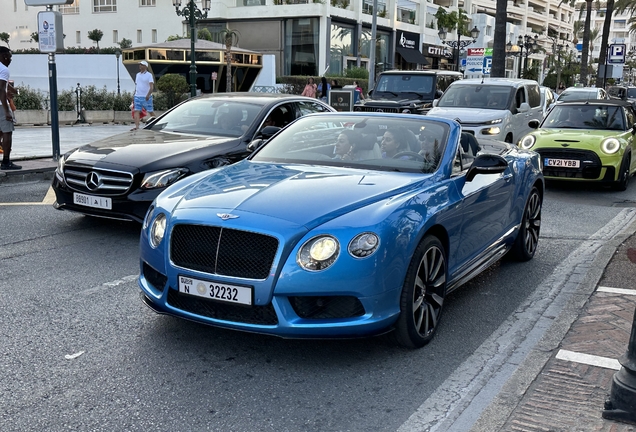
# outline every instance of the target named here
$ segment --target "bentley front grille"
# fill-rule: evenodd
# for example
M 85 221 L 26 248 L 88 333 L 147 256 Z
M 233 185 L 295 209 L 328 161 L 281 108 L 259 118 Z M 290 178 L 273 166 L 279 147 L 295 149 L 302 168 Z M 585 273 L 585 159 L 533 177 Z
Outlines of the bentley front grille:
M 67 165 L 64 168 L 64 177 L 68 186 L 79 192 L 91 194 L 114 196 L 126 194 L 132 186 L 133 180 L 133 174 L 128 172 L 87 167 Z
M 235 277 L 263 280 L 267 278 L 272 267 L 278 246 L 278 240 L 274 237 L 257 233 L 213 226 L 178 224 L 172 230 L 171 239 L 170 256 L 173 263 L 177 266 L 207 273 Z

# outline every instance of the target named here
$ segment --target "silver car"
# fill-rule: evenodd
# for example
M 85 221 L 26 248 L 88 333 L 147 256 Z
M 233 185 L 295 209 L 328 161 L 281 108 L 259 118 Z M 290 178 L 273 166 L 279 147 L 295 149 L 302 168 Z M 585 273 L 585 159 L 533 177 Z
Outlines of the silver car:
M 569 87 L 562 92 L 557 98 L 557 102 L 567 102 L 595 100 L 605 100 L 609 99 L 609 95 L 607 93 L 603 88 L 591 87 Z

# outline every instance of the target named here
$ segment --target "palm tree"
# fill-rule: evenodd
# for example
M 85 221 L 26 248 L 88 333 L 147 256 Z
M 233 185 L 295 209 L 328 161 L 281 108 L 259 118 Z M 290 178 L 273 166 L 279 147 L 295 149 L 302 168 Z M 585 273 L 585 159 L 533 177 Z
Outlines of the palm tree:
M 99 43 L 103 37 L 103 33 L 100 29 L 95 29 L 88 32 L 88 38 L 96 43 L 98 54 L 99 52 Z
M 592 0 L 586 0 L 586 12 L 584 28 L 583 35 L 583 42 L 581 59 L 580 74 L 579 82 L 586 86 L 588 79 L 587 77 L 588 73 L 588 59 L 590 42 L 590 30 L 591 22 L 592 4 Z
M 573 23 L 573 38 L 572 42 L 575 46 L 578 42 L 578 37 L 580 37 L 583 29 L 584 24 L 582 21 L 578 20 Z
M 608 42 L 609 36 L 612 17 L 614 12 L 615 0 L 607 0 L 606 11 L 603 28 L 603 32 L 601 42 L 600 52 L 599 59 L 599 67 L 606 64 L 607 58 Z M 603 75 L 605 78 L 602 78 L 597 72 L 596 87 L 602 87 L 604 82 L 606 78 L 605 76 L 607 69 L 606 67 Z
M 231 59 L 231 50 L 232 46 L 238 44 L 239 38 L 240 33 L 236 30 L 225 28 L 218 33 L 224 41 L 226 46 L 225 56 L 227 64 L 226 79 L 226 92 L 230 92 L 232 89 Z
M 491 77 L 505 77 L 505 62 L 506 54 L 505 50 L 506 40 L 507 5 L 507 0 L 496 0 L 495 24 L 493 46 L 493 51 L 491 73 Z

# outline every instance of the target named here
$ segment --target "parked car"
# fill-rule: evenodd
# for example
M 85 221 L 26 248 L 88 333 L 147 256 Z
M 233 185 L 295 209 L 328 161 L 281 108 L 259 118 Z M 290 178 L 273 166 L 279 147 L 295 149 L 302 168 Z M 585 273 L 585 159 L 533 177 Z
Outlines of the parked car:
M 477 139 L 488 138 L 513 143 L 517 141 L 531 130 L 527 122 L 533 119 L 540 120 L 544 117 L 539 86 L 536 81 L 520 79 L 492 78 L 487 80 L 479 79 L 466 79 L 452 83 L 442 97 L 434 103 L 435 107 L 429 111 L 427 115 L 453 119 L 461 124 L 463 130 L 473 134 Z
M 377 112 L 425 114 L 432 106 L 433 100 L 441 95 L 452 82 L 462 79 L 463 75 L 459 72 L 440 70 L 412 71 L 400 70 L 384 71 L 379 76 L 375 88 L 370 90 L 366 99 L 360 101 L 354 105 L 354 111 L 363 112 Z
M 247 147 L 250 142 L 263 136 L 263 126 L 283 127 L 305 114 L 317 112 L 334 112 L 332 108 L 318 100 L 299 96 L 251 93 L 224 93 L 193 98 L 175 107 L 140 130 L 124 133 L 89 144 L 68 152 L 61 158 L 53 180 L 57 209 L 68 210 L 105 218 L 129 220 L 141 222 L 150 204 L 162 190 L 179 179 L 212 168 L 233 163 L 249 155 Z M 278 130 L 270 128 L 270 134 Z
M 632 86 L 610 86 L 607 91 L 610 98 L 613 99 L 617 99 L 624 100 L 630 102 L 636 110 L 636 87 Z
M 523 138 L 519 144 L 523 149 L 534 150 L 540 154 L 545 178 L 573 181 L 597 181 L 612 184 L 616 190 L 626 190 L 630 178 L 636 169 L 636 154 L 634 150 L 636 129 L 635 123 L 636 115 L 629 102 L 610 100 L 585 101 L 583 102 L 564 102 L 556 105 L 541 124 L 533 121 L 531 125 L 537 129 Z
M 508 253 L 520 260 L 532 259 L 538 244 L 544 186 L 538 155 L 502 142 L 487 142 L 477 156 L 465 152 L 460 144 L 461 127 L 454 121 L 413 115 L 366 113 L 327 113 L 304 116 L 277 134 L 246 160 L 182 179 L 159 194 L 144 220 L 140 242 L 140 285 L 146 305 L 158 312 L 214 326 L 280 336 L 313 338 L 370 336 L 393 329 L 397 342 L 408 347 L 420 347 L 430 341 L 437 329 L 446 295 Z M 420 150 L 405 143 L 415 135 Z
M 558 94 L 557 102 L 589 101 L 604 100 L 610 99 L 607 93 L 603 88 L 589 87 L 567 87 L 559 96 Z
M 558 95 L 549 87 L 542 86 L 540 87 L 541 97 L 541 106 L 543 114 L 543 117 L 545 117 L 551 108 L 555 105 Z

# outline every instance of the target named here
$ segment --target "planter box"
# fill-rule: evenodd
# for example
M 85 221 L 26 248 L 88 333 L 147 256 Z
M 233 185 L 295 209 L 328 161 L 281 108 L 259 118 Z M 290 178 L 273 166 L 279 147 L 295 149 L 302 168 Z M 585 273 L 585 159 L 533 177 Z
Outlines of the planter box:
M 110 123 L 122 123 L 126 124 L 134 122 L 131 111 L 98 110 L 96 111 L 83 111 L 84 122 L 89 124 Z M 45 125 L 51 125 L 51 114 L 50 110 L 18 110 L 16 113 L 16 125 L 21 126 L 32 125 L 36 126 Z M 77 123 L 77 115 L 76 111 L 58 111 L 58 121 L 60 125 L 68 125 Z M 166 111 L 155 111 L 155 116 L 157 117 Z
M 94 111 L 82 111 L 84 118 L 85 122 L 90 124 L 95 123 L 112 123 L 114 120 L 114 110 L 96 110 Z
M 44 125 L 48 124 L 48 110 L 16 110 L 16 125 Z

